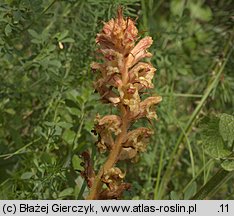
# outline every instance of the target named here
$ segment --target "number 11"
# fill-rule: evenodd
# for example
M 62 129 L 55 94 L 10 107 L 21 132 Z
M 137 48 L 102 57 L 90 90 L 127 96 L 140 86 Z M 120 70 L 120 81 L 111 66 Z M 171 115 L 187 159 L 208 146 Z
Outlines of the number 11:
M 221 212 L 228 212 L 228 204 L 225 205 L 223 204 L 220 205 L 221 209 Z

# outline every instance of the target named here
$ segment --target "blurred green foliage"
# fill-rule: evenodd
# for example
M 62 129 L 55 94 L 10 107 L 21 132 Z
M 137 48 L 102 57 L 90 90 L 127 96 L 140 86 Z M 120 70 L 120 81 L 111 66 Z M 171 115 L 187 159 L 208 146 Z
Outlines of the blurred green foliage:
M 230 51 L 233 47 L 233 35 L 234 13 L 233 0 L 174 0 L 168 1 L 156 0 L 119 0 L 115 1 L 105 0 L 0 0 L 0 199 L 82 199 L 87 192 L 86 186 L 77 170 L 81 170 L 79 154 L 86 149 L 92 150 L 92 157 L 97 168 L 104 159 L 96 150 L 94 145 L 96 138 L 91 132 L 95 115 L 113 112 L 109 106 L 100 104 L 98 95 L 93 92 L 93 75 L 89 65 L 95 58 L 95 36 L 102 27 L 102 22 L 115 16 L 117 6 L 121 4 L 124 8 L 124 14 L 137 20 L 140 36 L 149 35 L 155 39 L 151 51 L 154 55 L 151 62 L 156 66 L 155 89 L 150 93 L 163 95 L 163 101 L 158 109 L 159 120 L 151 125 L 155 132 L 150 144 L 138 163 L 134 164 L 124 162 L 120 165 L 127 171 L 127 181 L 132 183 L 132 189 L 124 195 L 126 199 L 189 199 L 215 172 L 220 165 L 220 160 L 212 159 L 204 151 L 198 126 L 199 118 L 211 114 L 224 113 L 233 114 L 234 100 L 234 54 Z M 192 124 L 191 130 L 185 132 L 185 137 L 176 151 L 179 157 L 173 161 L 174 167 L 172 175 L 163 191 L 163 176 L 179 135 L 184 132 L 186 125 L 199 102 L 205 94 L 205 90 L 217 75 L 216 65 L 225 61 L 221 75 Z M 233 183 L 230 181 L 220 189 L 214 198 L 223 199 L 234 199 Z

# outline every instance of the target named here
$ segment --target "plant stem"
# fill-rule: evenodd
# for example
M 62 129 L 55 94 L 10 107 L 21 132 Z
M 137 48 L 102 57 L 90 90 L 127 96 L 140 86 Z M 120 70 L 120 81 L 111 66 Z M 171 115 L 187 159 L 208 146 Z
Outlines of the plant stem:
M 162 147 L 161 150 L 159 164 L 158 168 L 158 172 L 157 176 L 156 181 L 154 192 L 154 200 L 158 200 L 158 194 L 160 194 L 159 191 L 159 186 L 161 173 L 163 166 L 163 158 L 165 151 L 165 147 Z
M 128 113 L 124 106 L 121 107 L 122 112 L 121 113 L 122 124 L 121 129 L 121 133 L 117 136 L 116 141 L 108 157 L 108 158 L 104 164 L 100 169 L 98 173 L 95 178 L 93 185 L 90 190 L 90 192 L 86 199 L 87 200 L 93 200 L 98 199 L 98 196 L 101 191 L 102 186 L 103 184 L 101 180 L 101 178 L 103 174 L 106 170 L 108 170 L 113 167 L 118 160 L 118 157 L 120 153 L 123 141 L 125 138 L 127 134 L 128 126 L 129 125 L 128 121 L 126 117 L 128 114 Z
M 20 154 L 22 154 L 26 152 L 25 149 L 35 143 L 41 139 L 42 138 L 38 138 L 25 145 L 19 149 L 14 152 L 0 155 L 0 158 L 8 159 L 13 156 Z
M 198 98 L 202 98 L 203 95 L 194 94 L 190 94 L 176 93 L 170 94 L 172 93 L 160 93 L 161 96 L 166 97 L 171 97 L 169 96 L 178 97 L 185 97 Z
M 206 200 L 211 198 L 217 191 L 220 187 L 232 177 L 234 173 L 234 171 L 229 172 L 225 170 L 222 168 L 220 168 L 216 174 L 198 191 L 191 199 L 194 200 L 202 200 L 206 199 Z

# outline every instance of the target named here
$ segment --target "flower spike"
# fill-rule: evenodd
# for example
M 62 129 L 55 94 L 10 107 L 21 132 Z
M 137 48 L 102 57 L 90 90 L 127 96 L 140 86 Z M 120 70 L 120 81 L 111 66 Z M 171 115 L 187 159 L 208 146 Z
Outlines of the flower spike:
M 161 96 L 148 97 L 143 100 L 142 95 L 146 89 L 150 89 L 154 87 L 152 82 L 156 69 L 151 64 L 143 60 L 152 56 L 148 49 L 153 43 L 152 37 L 147 36 L 139 41 L 138 31 L 133 20 L 129 18 L 124 18 L 122 8 L 118 7 L 117 17 L 105 23 L 103 28 L 96 38 L 96 42 L 99 47 L 98 52 L 101 56 L 102 62 L 92 62 L 91 67 L 97 76 L 94 85 L 95 90 L 99 93 L 103 103 L 108 103 L 117 109 L 117 114 L 113 115 L 108 115 L 101 117 L 98 114 L 93 132 L 99 137 L 96 145 L 100 153 L 108 153 L 107 159 L 103 165 L 97 173 L 92 173 L 88 176 L 84 176 L 91 188 L 87 199 L 119 199 L 125 190 L 130 189 L 130 183 L 124 183 L 124 178 L 127 172 L 123 172 L 117 167 L 118 161 L 123 160 L 135 162 L 138 160 L 140 153 L 145 152 L 147 147 L 147 142 L 153 133 L 151 129 L 144 127 L 140 127 L 133 130 L 130 129 L 136 120 L 143 118 L 153 119 L 157 117 L 154 106 L 160 103 L 162 99 Z

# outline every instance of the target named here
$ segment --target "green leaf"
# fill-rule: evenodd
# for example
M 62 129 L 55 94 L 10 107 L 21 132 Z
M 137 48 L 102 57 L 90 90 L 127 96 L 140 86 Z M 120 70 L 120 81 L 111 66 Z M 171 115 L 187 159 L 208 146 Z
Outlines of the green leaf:
M 195 182 L 193 182 L 187 189 L 184 194 L 184 199 L 187 200 L 191 198 L 197 191 L 197 183 Z
M 234 140 L 234 116 L 230 115 L 224 113 L 220 116 L 219 129 L 221 135 L 223 139 L 223 140 L 228 142 L 228 146 L 231 147 Z
M 43 121 L 45 122 L 43 123 L 47 126 L 52 127 L 56 125 L 54 122 Z
M 67 109 L 71 115 L 73 115 L 79 117 L 81 116 L 81 111 L 79 109 L 75 108 L 72 107 L 72 108 L 67 107 Z
M 234 171 L 234 160 L 233 159 L 231 160 L 232 159 L 228 159 L 224 161 L 221 165 L 223 168 L 224 169 L 227 171 Z
M 29 29 L 28 31 L 31 36 L 36 39 L 41 40 L 41 36 L 34 30 L 33 29 Z
M 67 142 L 68 144 L 72 144 L 74 140 L 76 133 L 73 131 L 69 129 L 68 129 L 66 130 L 65 130 L 62 136 L 63 140 Z
M 171 191 L 170 195 L 170 199 L 173 200 L 179 200 L 180 198 L 177 192 L 173 191 Z
M 70 187 L 71 188 L 67 188 L 60 192 L 59 194 L 59 198 L 69 196 L 73 194 L 74 189 Z
M 173 0 L 172 2 L 171 0 L 170 9 L 172 13 L 172 14 L 177 15 L 181 16 L 180 15 L 182 14 L 184 6 L 185 1 L 183 0 Z
M 56 125 L 54 129 L 54 135 L 60 136 L 62 132 L 62 128 L 57 125 Z
M 26 172 L 21 175 L 21 179 L 26 180 L 26 179 L 30 179 L 34 174 L 31 172 Z
M 77 90 L 73 89 L 71 90 L 66 92 L 66 98 L 75 102 L 77 102 L 77 99 L 75 99 L 79 96 L 79 92 Z
M 72 162 L 73 168 L 76 170 L 80 170 L 84 168 L 79 164 L 82 162 L 82 159 L 76 155 L 75 154 L 72 158 Z
M 55 59 L 49 61 L 49 65 L 54 66 L 60 68 L 62 65 L 60 61 Z
M 57 47 L 53 44 L 50 44 L 47 48 L 47 52 L 49 53 L 55 50 L 56 48 Z
M 9 114 L 11 115 L 15 115 L 15 113 L 16 113 L 14 109 L 10 108 L 6 109 L 4 111 Z
M 61 127 L 66 129 L 70 129 L 73 125 L 71 123 L 67 122 L 58 122 L 57 125 Z
M 204 124 L 203 122 L 201 136 L 204 149 L 209 156 L 216 158 L 223 158 L 229 155 L 230 155 L 231 151 L 229 150 L 227 144 L 226 146 L 219 131 L 219 119 L 218 117 L 214 117 L 212 118 L 206 118 L 202 121 L 206 123 Z
M 42 41 L 37 39 L 32 39 L 31 42 L 37 44 L 43 43 L 42 42 Z
M 11 26 L 9 25 L 11 24 L 7 24 L 5 28 L 5 32 L 6 36 L 9 36 L 11 34 L 12 30 Z
M 44 152 L 43 154 L 42 152 L 41 159 L 43 162 L 44 163 L 51 164 L 52 162 L 52 155 L 46 152 Z
M 212 12 L 210 8 L 206 6 L 207 7 L 203 7 L 197 3 L 195 3 L 191 2 L 190 4 L 191 16 L 195 18 L 199 19 L 203 21 L 209 21 L 212 17 Z
M 86 121 L 84 125 L 84 127 L 87 131 L 91 133 L 92 128 L 93 130 L 94 124 L 95 123 L 88 121 Z M 151 162 L 152 164 L 152 159 Z
M 74 39 L 70 38 L 66 38 L 62 40 L 61 41 L 61 42 L 66 43 L 74 43 L 76 41 Z
M 13 14 L 14 23 L 16 24 L 17 23 L 20 21 L 22 15 L 21 14 L 20 10 L 16 10 L 18 11 L 14 11 Z
M 68 34 L 70 32 L 67 30 L 62 31 L 64 32 L 60 32 L 55 35 L 55 36 L 58 40 L 59 41 L 63 40 Z

